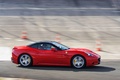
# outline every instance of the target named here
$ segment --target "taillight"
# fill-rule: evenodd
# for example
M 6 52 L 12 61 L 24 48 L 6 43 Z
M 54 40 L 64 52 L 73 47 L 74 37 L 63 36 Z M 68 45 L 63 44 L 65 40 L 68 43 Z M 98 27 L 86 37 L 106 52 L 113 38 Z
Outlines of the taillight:
M 15 46 L 13 49 L 17 49 Z
M 18 48 L 16 47 L 15 47 L 11 50 L 13 51 Z

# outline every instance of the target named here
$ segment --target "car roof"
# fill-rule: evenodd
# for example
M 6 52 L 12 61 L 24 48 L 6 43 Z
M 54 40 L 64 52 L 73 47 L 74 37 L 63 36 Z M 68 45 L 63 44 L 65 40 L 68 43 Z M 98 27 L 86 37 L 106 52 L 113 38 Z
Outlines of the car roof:
M 40 42 L 35 42 L 38 43 L 52 43 L 57 41 L 38 41 Z
M 34 42 L 28 45 L 36 44 L 39 43 L 37 44 L 42 43 L 52 43 L 57 41 L 40 41 L 38 42 Z

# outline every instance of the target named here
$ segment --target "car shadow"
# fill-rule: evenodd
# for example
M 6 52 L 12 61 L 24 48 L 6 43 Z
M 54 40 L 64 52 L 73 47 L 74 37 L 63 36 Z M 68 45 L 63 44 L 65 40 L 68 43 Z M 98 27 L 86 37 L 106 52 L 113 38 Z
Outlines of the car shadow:
M 25 67 L 17 66 L 20 68 L 30 69 L 37 70 L 49 70 L 62 71 L 71 71 L 76 72 L 85 71 L 90 72 L 88 71 L 93 72 L 108 72 L 116 70 L 116 69 L 112 67 L 102 66 L 97 66 L 87 67 L 80 69 L 76 69 L 72 67 L 63 67 L 65 66 L 61 67 L 49 66 L 35 66 L 29 67 Z

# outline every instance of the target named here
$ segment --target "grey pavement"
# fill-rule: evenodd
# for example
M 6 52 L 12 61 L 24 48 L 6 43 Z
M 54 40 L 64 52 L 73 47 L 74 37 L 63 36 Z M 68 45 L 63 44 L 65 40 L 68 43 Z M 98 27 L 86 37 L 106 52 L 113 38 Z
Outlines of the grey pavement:
M 0 0 L 0 47 L 8 47 L 12 48 L 17 45 L 25 45 L 33 42 L 45 40 L 56 40 L 56 36 L 57 38 L 59 35 L 60 41 L 60 42 L 71 47 L 81 47 L 90 49 L 102 55 L 103 59 L 108 59 L 110 58 L 115 59 L 119 59 L 120 45 L 120 0 L 50 0 Z M 101 47 L 102 51 L 100 52 L 96 51 L 96 40 L 100 40 L 101 42 Z M 22 40 L 21 38 L 23 30 L 24 31 L 28 32 L 27 33 L 28 40 Z M 110 57 L 107 56 L 110 55 Z

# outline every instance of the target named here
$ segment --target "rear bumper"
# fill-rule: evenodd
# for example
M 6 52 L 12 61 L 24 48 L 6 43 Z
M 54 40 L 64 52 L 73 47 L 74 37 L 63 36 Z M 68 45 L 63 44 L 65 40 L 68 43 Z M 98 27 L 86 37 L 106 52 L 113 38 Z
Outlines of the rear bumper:
M 11 57 L 11 61 L 16 64 L 18 64 L 16 60 Z
M 16 55 L 12 54 L 11 61 L 16 64 L 18 64 L 18 57 Z
M 15 62 L 15 61 L 11 56 L 11 60 L 14 64 Z

